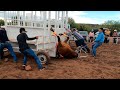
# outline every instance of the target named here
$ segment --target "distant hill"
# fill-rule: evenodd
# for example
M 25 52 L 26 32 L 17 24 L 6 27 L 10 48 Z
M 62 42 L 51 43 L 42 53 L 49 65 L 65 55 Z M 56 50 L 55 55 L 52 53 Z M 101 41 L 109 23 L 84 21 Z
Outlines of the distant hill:
M 80 23 L 76 23 L 77 25 L 77 29 L 81 31 L 91 31 L 93 29 L 97 29 L 101 27 L 101 25 L 99 24 L 90 24 Z
M 99 26 L 101 24 L 89 24 L 85 23 L 87 24 L 83 23 L 78 23 L 76 24 L 82 25 L 86 25 L 95 26 Z

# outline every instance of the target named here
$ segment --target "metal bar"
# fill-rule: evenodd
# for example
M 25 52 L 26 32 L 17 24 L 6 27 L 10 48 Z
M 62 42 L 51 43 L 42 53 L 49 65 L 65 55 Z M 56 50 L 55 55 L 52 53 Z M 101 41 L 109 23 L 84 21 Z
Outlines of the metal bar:
M 31 11 L 31 25 L 33 28 L 33 11 Z
M 19 27 L 20 25 L 20 11 L 17 11 L 17 21 Z
M 63 12 L 65 11 L 62 11 L 62 19 L 61 17 L 62 21 L 61 28 L 65 27 L 63 26 L 64 24 L 64 18 L 63 20 L 64 13 Z
M 35 10 L 35 15 L 34 20 L 35 18 L 34 22 L 35 20 L 34 26 L 36 27 L 37 26 L 36 23 L 37 25 L 36 20 L 36 12 Z
M 66 28 L 68 28 L 68 11 L 66 11 Z
M 23 21 L 22 19 L 23 23 L 23 26 L 25 26 L 25 11 L 23 11 Z
M 57 11 L 55 11 L 55 31 L 56 31 L 57 19 Z
M 4 11 L 4 16 L 5 24 L 5 28 L 7 26 L 7 22 L 6 11 Z
M 51 18 L 51 11 L 48 11 L 48 26 L 49 38 L 51 38 L 51 34 L 50 30 L 51 26 L 50 24 Z M 51 42 L 51 39 L 50 40 Z
M 43 24 L 44 28 L 44 34 L 43 34 L 45 37 L 46 26 L 46 11 L 43 12 L 43 16 L 44 26 Z M 44 36 L 43 38 L 43 42 L 45 43 L 45 38 Z M 45 49 L 45 45 L 43 44 L 43 49 Z

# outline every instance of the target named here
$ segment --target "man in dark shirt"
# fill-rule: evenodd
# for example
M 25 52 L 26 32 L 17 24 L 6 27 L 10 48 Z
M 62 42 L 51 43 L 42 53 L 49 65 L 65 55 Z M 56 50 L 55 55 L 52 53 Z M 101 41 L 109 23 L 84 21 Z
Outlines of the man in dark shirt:
M 14 58 L 14 62 L 17 62 L 17 58 L 13 50 L 12 46 L 9 42 L 9 40 L 7 36 L 7 34 L 5 28 L 0 28 L 0 59 L 3 59 L 4 54 L 3 49 L 6 48 L 8 49 L 10 53 L 13 57 Z
M 38 69 L 41 69 L 39 70 L 43 69 L 41 62 L 41 61 L 37 56 L 34 51 L 30 48 L 26 42 L 26 40 L 31 40 L 38 39 L 38 37 L 37 36 L 32 38 L 29 38 L 26 33 L 25 28 L 20 28 L 20 33 L 17 37 L 18 45 L 19 43 L 19 48 L 20 52 L 24 55 L 23 67 L 25 67 L 27 62 L 27 56 L 28 54 L 32 56 L 32 58 L 33 56 L 35 60 L 38 65 Z

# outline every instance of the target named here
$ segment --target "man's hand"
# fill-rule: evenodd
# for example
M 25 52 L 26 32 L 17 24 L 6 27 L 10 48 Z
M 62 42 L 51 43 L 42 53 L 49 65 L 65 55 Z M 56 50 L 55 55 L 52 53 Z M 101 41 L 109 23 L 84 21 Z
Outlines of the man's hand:
M 8 43 L 10 43 L 10 41 L 5 41 Z

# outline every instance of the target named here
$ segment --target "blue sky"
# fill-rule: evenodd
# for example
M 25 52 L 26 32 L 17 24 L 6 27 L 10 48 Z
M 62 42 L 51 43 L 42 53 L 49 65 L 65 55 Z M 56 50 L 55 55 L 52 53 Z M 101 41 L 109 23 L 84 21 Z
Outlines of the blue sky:
M 74 19 L 76 23 L 86 23 L 89 24 L 87 23 L 92 24 L 99 24 L 103 23 L 108 20 L 120 20 L 120 11 L 69 11 L 68 14 L 68 16 L 73 18 Z M 0 18 L 3 18 L 3 14 L 1 12 L 0 14 Z

